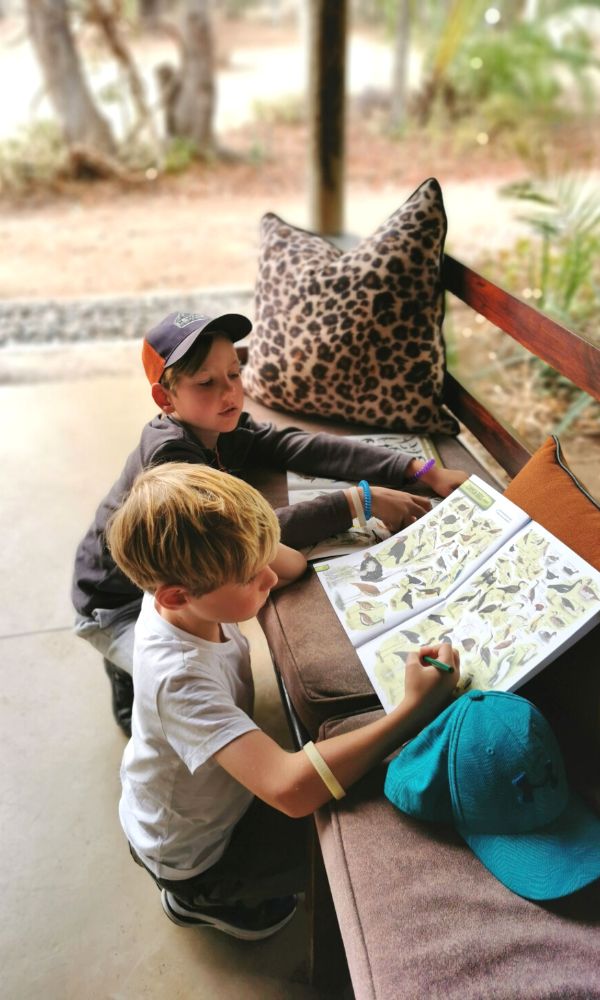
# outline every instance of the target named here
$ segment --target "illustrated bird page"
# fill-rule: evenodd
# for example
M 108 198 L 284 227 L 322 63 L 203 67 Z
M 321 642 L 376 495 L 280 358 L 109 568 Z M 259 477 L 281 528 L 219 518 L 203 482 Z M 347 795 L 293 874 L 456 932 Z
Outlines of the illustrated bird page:
M 490 559 L 480 570 L 440 603 L 358 649 L 358 655 L 386 711 L 390 711 L 403 698 L 405 665 L 408 654 L 423 645 L 448 640 L 460 652 L 461 676 L 459 690 L 480 689 L 514 690 L 536 673 L 600 620 L 600 573 L 534 521 L 528 523 Z
M 366 551 L 354 553 L 330 563 L 316 563 L 314 567 L 341 623 L 353 644 L 357 647 L 439 601 L 472 574 L 510 537 L 529 520 L 528 515 L 476 476 L 471 476 L 465 483 L 415 523 Z

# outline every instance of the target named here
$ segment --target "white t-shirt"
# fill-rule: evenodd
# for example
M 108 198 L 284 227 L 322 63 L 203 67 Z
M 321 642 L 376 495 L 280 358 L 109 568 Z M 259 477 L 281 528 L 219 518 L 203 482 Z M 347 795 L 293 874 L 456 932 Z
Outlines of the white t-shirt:
M 157 876 L 170 879 L 190 878 L 215 864 L 223 854 L 234 827 L 252 802 L 253 795 L 214 761 L 213 754 L 241 735 L 258 728 L 251 718 L 254 692 L 247 641 L 234 623 L 220 626 L 226 641 L 216 644 L 189 634 L 167 623 L 155 609 L 153 596 L 145 594 L 135 632 L 133 675 L 135 695 L 132 717 L 132 737 L 125 750 L 121 768 L 122 794 L 118 811 L 125 834 L 144 864 Z

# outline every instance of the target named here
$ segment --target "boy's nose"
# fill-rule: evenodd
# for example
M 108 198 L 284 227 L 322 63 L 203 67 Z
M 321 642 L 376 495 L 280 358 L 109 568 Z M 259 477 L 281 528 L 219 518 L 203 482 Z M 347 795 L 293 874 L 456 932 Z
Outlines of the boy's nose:
M 263 583 L 264 589 L 270 590 L 276 585 L 278 581 L 278 577 L 274 570 L 269 566 L 265 566 L 265 578 L 263 579 Z
M 222 388 L 222 396 L 227 399 L 234 397 L 236 389 L 236 383 L 233 381 L 227 380 L 224 384 Z

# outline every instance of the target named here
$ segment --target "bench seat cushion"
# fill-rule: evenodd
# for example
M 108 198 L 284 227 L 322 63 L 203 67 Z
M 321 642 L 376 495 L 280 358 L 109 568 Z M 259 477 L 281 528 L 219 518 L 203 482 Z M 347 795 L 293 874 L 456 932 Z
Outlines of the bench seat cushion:
M 399 812 L 383 797 L 384 763 L 352 787 L 343 801 L 322 808 L 315 816 L 319 838 L 357 1000 L 412 1000 L 421 996 L 433 1000 L 479 1000 L 483 998 L 533 1000 L 593 1000 L 600 997 L 600 964 L 598 957 L 600 926 L 600 881 L 563 900 L 540 905 L 512 894 L 483 867 L 454 830 L 421 823 Z M 320 734 L 323 738 L 351 730 L 377 718 L 381 709 L 344 719 L 326 721 Z

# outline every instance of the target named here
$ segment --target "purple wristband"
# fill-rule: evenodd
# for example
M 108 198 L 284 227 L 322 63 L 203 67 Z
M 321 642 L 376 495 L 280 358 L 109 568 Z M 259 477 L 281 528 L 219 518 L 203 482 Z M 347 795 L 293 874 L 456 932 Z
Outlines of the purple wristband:
M 407 483 L 415 482 L 428 472 L 434 467 L 436 463 L 435 459 L 431 458 L 419 469 L 416 473 L 406 480 Z

